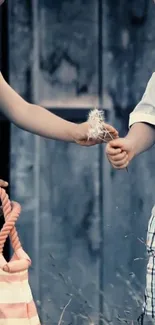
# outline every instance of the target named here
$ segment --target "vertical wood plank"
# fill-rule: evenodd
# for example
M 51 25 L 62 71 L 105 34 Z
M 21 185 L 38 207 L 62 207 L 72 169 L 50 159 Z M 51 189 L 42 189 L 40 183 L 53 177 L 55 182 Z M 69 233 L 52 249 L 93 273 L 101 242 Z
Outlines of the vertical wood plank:
M 23 240 L 24 246 L 32 258 L 33 264 L 30 274 L 32 287 L 35 297 L 40 300 L 40 307 L 42 322 L 49 324 L 58 322 L 63 307 L 68 301 L 72 293 L 72 303 L 65 314 L 64 323 L 71 321 L 75 324 L 86 324 L 91 319 L 97 322 L 99 317 L 98 301 L 99 291 L 98 265 L 99 259 L 99 228 L 98 205 L 98 148 L 84 149 L 71 144 L 61 143 L 42 139 L 39 143 L 40 148 L 36 148 L 36 140 L 34 136 L 13 126 L 12 130 L 11 151 L 12 170 L 11 175 L 12 185 L 11 196 L 22 204 L 23 210 L 18 226 Z M 12 6 L 13 14 L 11 19 L 12 25 L 12 39 L 13 51 L 11 59 L 11 84 L 17 91 L 27 99 L 37 99 L 38 94 L 34 96 L 40 87 L 35 84 L 35 76 L 39 77 L 38 64 L 32 60 L 34 52 L 30 52 L 30 57 L 28 53 L 29 49 L 33 49 L 33 35 L 30 30 L 29 43 L 24 44 L 20 43 L 20 61 L 18 67 L 16 61 L 19 57 L 15 47 L 25 34 L 25 22 L 32 27 L 32 7 L 27 6 L 27 1 L 21 3 L 15 0 Z M 27 78 L 27 66 L 29 73 L 29 81 L 33 81 L 32 89 L 27 92 L 29 85 Z M 24 16 L 23 21 L 18 20 L 17 12 L 22 12 Z M 65 279 L 70 282 L 66 287 L 61 274 L 65 274 Z M 94 4 L 89 4 L 88 11 L 93 12 Z M 34 48 L 38 56 L 38 46 L 35 42 Z M 36 240 L 32 239 L 37 228 Z M 30 22 L 26 22 L 26 17 L 30 17 Z M 40 184 L 40 192 L 35 187 Z M 51 252 L 54 257 L 54 263 L 52 262 Z M 40 260 L 37 258 L 40 249 Z M 24 62 L 27 54 L 28 60 Z M 90 21 L 90 27 L 94 23 Z M 15 78 L 18 71 L 18 79 Z M 37 232 L 40 228 L 40 236 Z M 79 55 L 77 59 L 82 60 Z M 36 285 L 40 278 L 40 283 Z M 52 266 L 55 262 L 56 267 Z M 39 223 L 36 228 L 36 222 Z M 40 264 L 40 270 L 37 269 Z
M 35 202 L 34 221 L 34 239 L 35 259 L 34 263 L 35 267 L 35 284 L 36 298 L 39 302 L 41 300 L 40 289 L 40 137 L 35 135 L 34 154 L 34 198 Z M 32 3 L 32 24 L 33 44 L 32 55 L 31 86 L 32 90 L 31 93 L 32 101 L 35 103 L 39 102 L 40 83 L 39 82 L 40 78 L 39 61 L 40 55 L 39 50 L 40 46 L 39 41 L 39 0 L 33 0 Z

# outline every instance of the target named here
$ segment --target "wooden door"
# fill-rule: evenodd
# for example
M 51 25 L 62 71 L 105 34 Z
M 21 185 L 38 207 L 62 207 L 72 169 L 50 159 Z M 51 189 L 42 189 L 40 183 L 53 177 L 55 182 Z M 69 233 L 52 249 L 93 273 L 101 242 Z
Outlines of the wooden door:
M 11 133 L 11 196 L 22 204 L 23 210 L 19 223 L 19 229 L 25 247 L 32 258 L 31 281 L 43 324 L 59 323 L 62 310 L 66 306 L 63 319 L 66 324 L 82 324 L 86 323 L 119 324 L 124 321 L 130 323 L 140 314 L 143 301 L 146 261 L 144 239 L 146 235 L 147 222 L 153 200 L 154 183 L 153 168 L 148 169 L 148 162 L 154 166 L 153 155 L 146 154 L 144 159 L 138 158 L 129 169 L 129 174 L 125 171 L 120 172 L 112 170 L 105 157 L 105 147 L 81 148 L 72 144 L 62 143 L 39 138 L 12 126 Z M 108 111 L 106 118 L 118 128 L 122 137 L 127 131 L 129 114 L 140 98 L 154 64 L 154 57 L 148 60 L 149 49 L 153 49 L 153 38 L 150 39 L 144 31 L 150 31 L 149 22 L 154 25 L 152 5 L 145 7 L 145 1 L 94 1 L 41 0 L 27 1 L 12 0 L 9 5 L 10 37 L 10 84 L 27 100 L 37 103 L 67 119 L 77 122 L 85 120 L 89 109 L 96 105 Z M 145 49 L 143 45 L 143 36 L 145 40 Z M 143 19 L 134 18 L 139 16 Z

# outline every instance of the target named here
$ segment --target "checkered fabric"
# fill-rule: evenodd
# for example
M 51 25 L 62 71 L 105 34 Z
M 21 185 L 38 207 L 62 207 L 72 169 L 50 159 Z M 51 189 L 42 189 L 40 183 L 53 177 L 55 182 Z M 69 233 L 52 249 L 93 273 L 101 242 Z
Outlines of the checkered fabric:
M 155 206 L 152 210 L 151 218 L 150 218 L 148 226 L 147 236 L 147 240 L 146 245 L 147 243 L 148 261 L 146 275 L 146 284 L 145 297 L 145 301 L 143 307 L 143 313 L 154 318 L 155 318 Z

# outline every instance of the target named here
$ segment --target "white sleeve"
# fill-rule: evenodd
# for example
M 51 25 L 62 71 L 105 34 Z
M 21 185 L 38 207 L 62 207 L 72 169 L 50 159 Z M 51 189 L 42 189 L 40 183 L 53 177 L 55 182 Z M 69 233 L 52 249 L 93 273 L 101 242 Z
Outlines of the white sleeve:
M 145 122 L 150 124 L 155 125 L 155 73 L 153 73 L 148 83 L 144 94 L 141 100 L 130 115 L 129 120 L 129 127 L 138 122 Z

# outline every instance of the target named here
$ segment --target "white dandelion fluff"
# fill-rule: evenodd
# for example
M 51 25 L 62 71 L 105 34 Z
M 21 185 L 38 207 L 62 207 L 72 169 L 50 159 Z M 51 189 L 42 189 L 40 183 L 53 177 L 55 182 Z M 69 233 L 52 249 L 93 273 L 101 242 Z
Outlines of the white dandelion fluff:
M 102 139 L 102 140 L 106 138 L 107 134 L 112 138 L 112 137 L 109 132 L 106 128 L 106 126 L 104 116 L 104 112 L 103 110 L 99 110 L 95 108 L 96 109 L 91 110 L 88 117 L 88 122 L 90 126 L 88 133 L 88 139 Z

